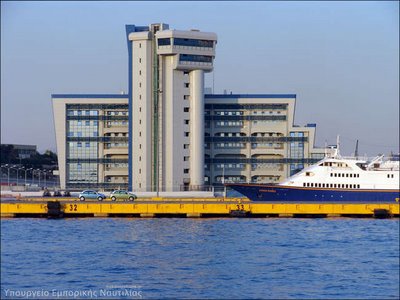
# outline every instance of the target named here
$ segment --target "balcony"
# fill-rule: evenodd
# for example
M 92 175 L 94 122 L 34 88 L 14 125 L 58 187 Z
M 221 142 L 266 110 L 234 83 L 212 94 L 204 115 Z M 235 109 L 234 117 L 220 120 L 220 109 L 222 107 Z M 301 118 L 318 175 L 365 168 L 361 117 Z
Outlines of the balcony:
M 103 134 L 112 133 L 128 133 L 129 129 L 128 126 L 113 126 L 109 127 L 104 127 L 103 130 Z
M 128 168 L 106 168 L 105 172 L 104 170 L 104 175 L 105 177 L 118 176 L 128 176 Z
M 113 148 L 108 148 L 104 149 L 104 155 L 128 155 L 128 151 L 129 151 L 127 147 L 111 147 Z
M 211 154 L 211 151 L 214 157 L 217 155 L 224 154 L 234 154 L 243 155 L 247 156 L 249 152 L 248 152 L 247 148 L 232 148 L 226 147 L 224 148 L 215 148 L 211 150 L 212 149 L 206 149 L 206 152 Z
M 259 156 L 264 155 L 277 155 L 281 157 L 285 157 L 286 155 L 286 150 L 283 148 L 275 148 L 261 147 L 251 148 L 251 155 L 255 155 Z

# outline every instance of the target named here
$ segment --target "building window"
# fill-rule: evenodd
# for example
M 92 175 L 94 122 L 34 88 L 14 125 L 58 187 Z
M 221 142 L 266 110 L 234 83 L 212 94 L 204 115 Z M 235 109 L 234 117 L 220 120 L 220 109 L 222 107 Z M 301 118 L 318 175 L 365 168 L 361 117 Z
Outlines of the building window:
M 189 173 L 189 169 L 184 169 L 184 174 L 188 174 Z
M 187 88 L 189 88 L 189 83 L 184 83 L 184 87 Z
M 184 112 L 189 112 L 189 107 L 184 107 Z
M 199 62 L 208 63 L 212 63 L 212 56 L 200 55 L 199 55 L 180 54 L 179 55 L 179 59 L 181 63 L 182 61 L 189 62 Z
M 189 137 L 189 132 L 184 132 L 184 136 L 187 137 Z
M 213 41 L 209 40 L 192 39 L 180 38 L 174 38 L 174 45 L 185 46 L 197 47 L 212 48 L 213 46 Z
M 156 41 L 158 41 L 158 45 L 161 46 L 166 46 L 171 45 L 171 39 L 169 38 L 160 38 Z
M 143 62 L 142 61 L 140 57 L 139 59 L 139 63 Z
M 189 124 L 189 120 L 187 119 L 185 119 L 184 122 L 184 124 L 188 125 Z
M 189 100 L 189 95 L 184 95 L 184 100 Z

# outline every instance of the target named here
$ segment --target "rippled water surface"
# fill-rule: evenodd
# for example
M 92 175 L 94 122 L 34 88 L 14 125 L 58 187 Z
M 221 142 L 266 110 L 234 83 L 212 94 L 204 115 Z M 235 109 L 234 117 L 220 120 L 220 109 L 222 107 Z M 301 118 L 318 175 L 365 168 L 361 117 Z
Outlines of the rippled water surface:
M 96 297 L 101 297 L 99 290 L 135 290 L 133 297 L 152 298 L 303 298 L 399 298 L 399 220 L 349 219 L 209 219 L 166 219 L 88 218 L 55 220 L 39 219 L 2 219 L 1 224 L 1 286 L 2 298 L 6 298 L 12 291 L 16 297 L 24 292 L 78 291 L 92 291 Z M 130 297 L 122 293 L 115 297 Z M 91 296 L 83 293 L 78 297 Z

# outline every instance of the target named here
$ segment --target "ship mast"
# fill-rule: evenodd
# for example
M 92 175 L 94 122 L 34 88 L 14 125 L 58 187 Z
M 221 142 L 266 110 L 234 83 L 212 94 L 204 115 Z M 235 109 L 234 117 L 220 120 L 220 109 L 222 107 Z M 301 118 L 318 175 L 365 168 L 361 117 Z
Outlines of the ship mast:
M 357 140 L 356 139 L 356 144 L 355 151 L 354 155 L 357 160 L 358 158 L 358 145 L 359 141 Z
M 340 151 L 340 135 L 337 135 L 337 144 L 335 156 L 337 158 L 341 158 Z

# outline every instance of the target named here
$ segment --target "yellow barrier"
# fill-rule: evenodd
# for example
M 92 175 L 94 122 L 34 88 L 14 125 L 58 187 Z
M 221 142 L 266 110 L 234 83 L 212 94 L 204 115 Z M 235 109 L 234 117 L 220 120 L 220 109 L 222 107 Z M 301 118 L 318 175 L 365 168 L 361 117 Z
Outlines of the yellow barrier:
M 285 204 L 279 203 L 267 203 L 247 202 L 236 200 L 227 202 L 195 201 L 183 201 L 179 202 L 175 199 L 172 201 L 159 201 L 111 202 L 95 202 L 65 201 L 61 202 L 61 211 L 65 217 L 71 216 L 88 215 L 100 216 L 119 215 L 137 215 L 145 217 L 150 217 L 160 215 L 185 215 L 189 217 L 211 216 L 213 215 L 224 216 L 228 216 L 235 212 L 243 212 L 254 216 L 269 215 L 285 217 L 297 216 L 347 216 L 352 215 L 373 216 L 377 210 L 386 210 L 390 215 L 399 216 L 400 205 L 398 203 L 388 204 L 333 204 L 289 203 Z M 1 217 L 11 217 L 20 214 L 42 215 L 48 213 L 47 203 L 23 202 L 17 202 L 9 203 L 1 203 Z
M 230 202 L 235 201 L 250 202 L 249 198 L 226 198 L 222 197 L 204 198 L 193 198 L 159 197 L 149 197 L 147 198 L 136 198 L 135 202 L 151 201 L 162 202 L 169 202 L 173 201 L 188 202 Z M 76 201 L 80 202 L 79 198 L 69 198 L 47 197 L 34 197 L 36 198 L 29 197 L 24 198 L 17 198 L 17 200 L 24 201 L 42 202 L 43 201 L 54 201 L 67 202 Z M 121 200 L 113 201 L 107 197 L 103 202 L 118 203 L 132 203 L 126 200 Z M 86 202 L 96 201 L 98 200 L 86 200 Z

